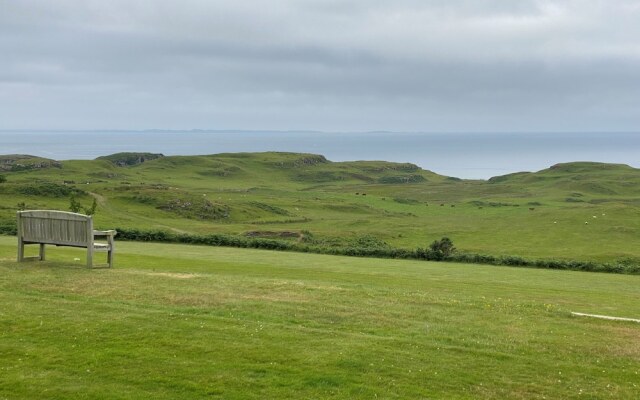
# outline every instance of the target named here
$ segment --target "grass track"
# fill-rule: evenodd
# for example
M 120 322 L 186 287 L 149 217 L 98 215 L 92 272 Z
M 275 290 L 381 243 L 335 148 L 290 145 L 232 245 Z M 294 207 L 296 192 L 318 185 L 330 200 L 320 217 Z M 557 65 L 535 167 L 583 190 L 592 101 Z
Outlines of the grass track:
M 92 270 L 82 269 L 82 250 L 51 248 L 48 263 L 15 264 L 15 239 L 0 236 L 0 398 L 44 398 L 400 398 L 490 399 L 495 398 L 610 398 L 631 399 L 640 397 L 640 324 L 570 317 L 570 311 L 638 318 L 640 311 L 640 277 L 634 276 L 327 256 L 224 248 L 155 244 L 119 243 L 115 269 Z

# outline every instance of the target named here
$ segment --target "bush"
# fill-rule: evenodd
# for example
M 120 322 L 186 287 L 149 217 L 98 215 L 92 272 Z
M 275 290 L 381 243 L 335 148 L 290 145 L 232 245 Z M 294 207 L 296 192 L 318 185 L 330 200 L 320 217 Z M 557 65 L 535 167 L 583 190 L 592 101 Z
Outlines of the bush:
M 171 212 L 186 218 L 205 220 L 215 220 L 229 218 L 230 212 L 231 210 L 229 206 L 223 204 L 213 203 L 206 199 L 199 197 L 190 197 L 186 198 L 176 198 L 169 200 L 158 206 L 155 208 L 165 211 Z
M 382 177 L 378 179 L 378 183 L 385 184 L 398 184 L 415 183 L 422 182 L 426 180 L 422 175 L 416 174 L 412 174 L 410 175 L 392 176 L 388 176 Z
M 95 214 L 97 207 L 97 201 L 94 197 L 91 207 L 86 207 L 84 208 L 85 214 L 91 216 Z
M 388 243 L 372 235 L 364 235 L 357 237 L 351 241 L 351 246 L 357 248 L 363 248 L 372 249 L 385 248 L 385 249 L 390 247 Z
M 0 234 L 7 235 L 16 235 L 17 233 L 16 221 L 8 220 L 1 220 L 0 223 Z
M 357 246 L 358 240 L 347 242 L 347 246 L 337 247 L 320 244 L 287 242 L 273 239 L 253 238 L 221 234 L 202 235 L 182 234 L 157 230 L 144 231 L 136 229 L 116 228 L 119 239 L 124 240 L 166 242 L 189 244 L 290 251 L 349 256 L 440 261 L 444 260 L 456 262 L 489 265 L 500 265 L 599 272 L 634 274 L 640 274 L 640 266 L 636 260 L 623 260 L 613 264 L 607 263 L 602 264 L 586 261 L 543 259 L 535 260 L 527 259 L 517 256 L 497 256 L 481 254 L 457 252 L 451 240 L 445 237 L 432 243 L 429 248 L 411 250 L 398 248 L 377 246 Z M 10 225 L 5 229 L 0 224 L 0 233 L 12 234 Z M 365 236 L 360 244 L 370 244 L 377 241 Z
M 4 175 L 0 175 L 0 183 L 3 183 L 7 181 L 7 179 Z
M 75 188 L 64 185 L 48 182 L 43 182 L 37 184 L 27 185 L 17 188 L 17 192 L 24 195 L 38 196 L 49 197 L 64 197 L 68 196 L 72 194 L 81 193 L 81 191 Z
M 450 257 L 455 250 L 453 243 L 448 237 L 443 237 L 442 239 L 434 241 L 430 244 L 429 248 L 437 260 L 442 260 L 446 258 Z
M 70 211 L 76 213 L 77 213 L 81 210 L 82 206 L 81 205 L 77 200 L 74 194 L 73 193 L 70 197 L 69 202 L 70 200 L 69 209 Z

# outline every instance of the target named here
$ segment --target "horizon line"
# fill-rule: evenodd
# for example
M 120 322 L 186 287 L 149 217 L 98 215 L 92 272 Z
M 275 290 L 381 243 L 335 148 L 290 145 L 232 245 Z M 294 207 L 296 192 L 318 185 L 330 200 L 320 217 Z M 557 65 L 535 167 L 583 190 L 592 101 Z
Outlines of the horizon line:
M 450 134 L 640 134 L 640 130 L 635 131 L 629 130 L 614 130 L 610 131 L 596 130 L 583 131 L 577 130 L 569 130 L 519 131 L 502 130 L 490 131 L 458 131 L 456 130 L 446 131 L 392 130 L 352 130 L 338 131 L 334 130 L 286 129 L 279 130 L 275 129 L 202 129 L 198 128 L 184 129 L 164 129 L 160 128 L 140 129 L 105 129 L 96 128 L 92 129 L 0 129 L 0 133 L 72 133 L 95 132 L 132 133 L 130 132 L 143 133 L 179 133 L 184 132 L 199 133 L 315 133 L 338 134 Z

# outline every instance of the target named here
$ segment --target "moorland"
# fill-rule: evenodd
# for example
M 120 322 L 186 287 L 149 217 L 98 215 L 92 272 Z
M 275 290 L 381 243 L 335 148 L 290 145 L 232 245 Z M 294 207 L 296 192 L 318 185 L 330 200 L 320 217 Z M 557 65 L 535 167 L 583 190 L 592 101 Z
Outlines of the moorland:
M 17 209 L 69 209 L 70 196 L 87 208 L 95 200 L 98 206 L 95 218 L 97 227 L 164 231 L 188 234 L 221 234 L 295 242 L 303 241 L 327 248 L 346 246 L 372 246 L 411 249 L 423 247 L 442 237 L 450 237 L 459 251 L 491 255 L 605 262 L 618 261 L 637 264 L 640 257 L 640 171 L 627 165 L 581 162 L 558 164 L 542 171 L 516 173 L 483 180 L 466 180 L 439 175 L 412 164 L 375 161 L 332 162 L 320 155 L 270 152 L 221 154 L 202 156 L 164 156 L 145 153 L 121 153 L 92 160 L 55 161 L 31 156 L 0 156 L 0 174 L 5 182 L 0 183 L 0 226 L 10 231 Z

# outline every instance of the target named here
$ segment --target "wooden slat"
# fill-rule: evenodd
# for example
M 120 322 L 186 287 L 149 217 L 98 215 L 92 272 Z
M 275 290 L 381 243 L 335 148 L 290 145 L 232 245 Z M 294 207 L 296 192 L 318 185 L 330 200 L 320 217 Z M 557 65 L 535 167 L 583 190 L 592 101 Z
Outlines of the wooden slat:
M 90 242 L 88 233 L 93 231 L 87 227 L 90 217 L 78 214 L 56 211 L 27 211 L 19 213 L 18 218 L 21 232 L 21 236 L 25 242 L 43 242 L 54 244 L 76 246 L 87 246 Z
M 86 221 L 88 217 L 87 215 L 69 212 L 50 210 L 29 210 L 25 211 L 19 211 L 18 214 L 23 217 L 39 218 L 52 219 L 69 220 Z

